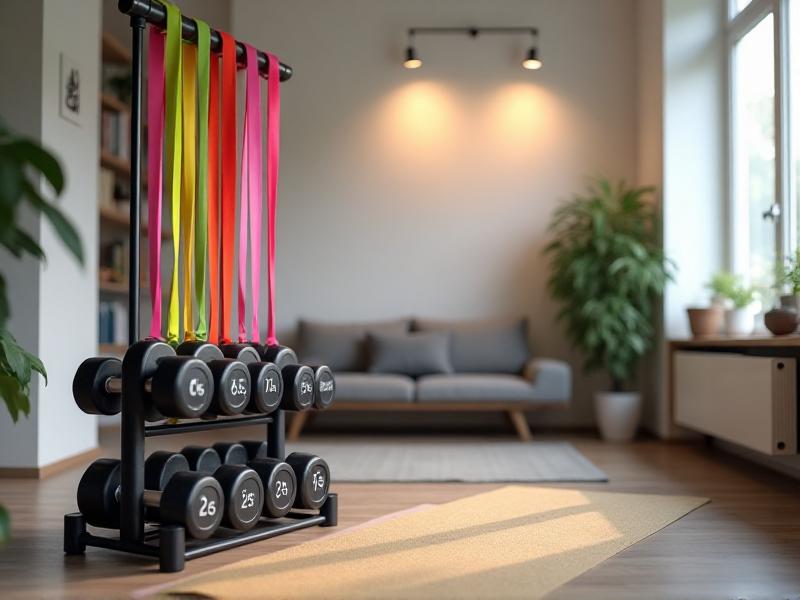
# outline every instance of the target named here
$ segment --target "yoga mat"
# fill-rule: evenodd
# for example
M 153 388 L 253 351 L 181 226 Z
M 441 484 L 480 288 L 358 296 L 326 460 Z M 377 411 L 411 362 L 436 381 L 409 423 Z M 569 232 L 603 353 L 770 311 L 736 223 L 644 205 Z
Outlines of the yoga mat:
M 196 595 L 213 598 L 419 598 L 538 598 L 706 503 L 708 499 L 695 497 L 613 493 L 552 488 L 510 486 L 404 515 L 361 529 L 232 564 L 176 583 L 162 593 Z

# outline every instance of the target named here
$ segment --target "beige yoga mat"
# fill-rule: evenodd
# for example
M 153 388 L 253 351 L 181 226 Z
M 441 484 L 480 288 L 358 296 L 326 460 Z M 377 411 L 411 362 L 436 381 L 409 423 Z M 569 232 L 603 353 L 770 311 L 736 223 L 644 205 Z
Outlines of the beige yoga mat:
M 511 486 L 407 514 L 347 533 L 242 561 L 184 580 L 166 588 L 161 593 L 197 594 L 214 598 L 307 598 L 311 599 L 394 598 L 533 598 L 542 596 L 631 545 L 652 534 L 707 502 L 706 498 L 614 493 L 551 488 Z

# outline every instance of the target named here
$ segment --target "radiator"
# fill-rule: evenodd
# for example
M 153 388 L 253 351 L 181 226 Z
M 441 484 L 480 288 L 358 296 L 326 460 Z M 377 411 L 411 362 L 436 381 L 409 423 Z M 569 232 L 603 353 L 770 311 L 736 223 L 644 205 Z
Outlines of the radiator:
M 784 455 L 797 453 L 797 397 L 796 358 L 743 356 L 739 354 L 679 351 L 674 354 L 673 390 L 675 422 L 684 427 L 732 442 L 768 455 Z

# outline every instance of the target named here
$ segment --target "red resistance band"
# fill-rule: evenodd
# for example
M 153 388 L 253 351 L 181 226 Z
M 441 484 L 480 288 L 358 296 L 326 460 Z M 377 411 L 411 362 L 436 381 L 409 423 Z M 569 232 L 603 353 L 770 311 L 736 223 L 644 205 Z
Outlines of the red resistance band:
M 280 62 L 277 56 L 267 53 L 268 63 L 267 139 L 267 184 L 268 216 L 268 324 L 267 346 L 278 346 L 276 334 L 275 305 L 275 257 L 276 253 L 275 242 L 279 161 L 280 143 Z
M 230 343 L 233 294 L 233 276 L 236 209 L 236 41 L 229 33 L 219 31 L 222 42 L 222 93 L 221 174 L 221 252 L 220 274 L 222 283 L 219 304 L 221 316 L 221 326 L 219 332 L 220 343 Z

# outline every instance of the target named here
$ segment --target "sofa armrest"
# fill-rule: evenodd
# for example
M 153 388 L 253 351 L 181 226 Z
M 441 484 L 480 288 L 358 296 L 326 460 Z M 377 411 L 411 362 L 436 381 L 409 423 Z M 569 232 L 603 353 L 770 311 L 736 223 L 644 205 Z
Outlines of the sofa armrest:
M 571 399 L 572 389 L 572 369 L 566 362 L 553 359 L 541 358 L 530 359 L 524 370 L 523 376 L 531 382 L 537 399 L 567 403 Z

